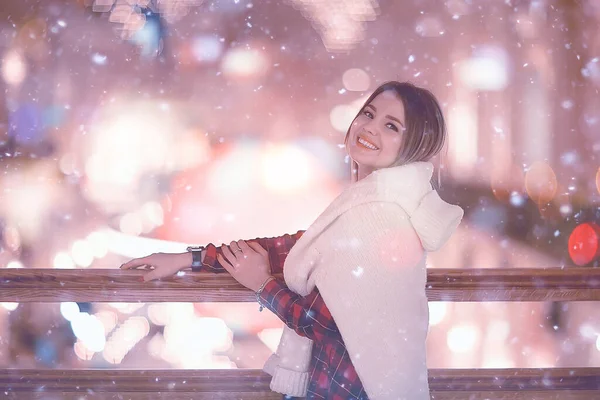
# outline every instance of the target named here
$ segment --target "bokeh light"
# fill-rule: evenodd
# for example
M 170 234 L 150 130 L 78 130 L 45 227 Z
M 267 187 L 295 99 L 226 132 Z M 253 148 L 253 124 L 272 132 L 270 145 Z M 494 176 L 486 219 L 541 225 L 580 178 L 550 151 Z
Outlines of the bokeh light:
M 0 305 L 5 309 L 8 311 L 13 311 L 17 309 L 19 305 L 19 303 L 15 302 L 0 302 Z
M 583 266 L 598 258 L 600 254 L 599 244 L 600 240 L 600 226 L 594 223 L 584 223 L 577 226 L 570 234 L 568 244 L 568 249 L 571 260 L 578 266 Z
M 425 37 L 435 37 L 440 36 L 444 34 L 444 28 L 442 23 L 440 19 L 434 16 L 420 16 L 417 20 L 415 24 L 415 32 L 419 35 Z
M 71 250 L 71 255 L 75 263 L 79 266 L 84 268 L 89 267 L 92 263 L 94 259 L 93 250 L 88 242 L 84 240 L 78 240 L 73 243 Z
M 504 49 L 498 47 L 484 46 L 480 46 L 472 57 L 464 61 L 460 66 L 460 78 L 469 87 L 476 90 L 483 90 L 496 91 L 504 89 L 508 83 L 508 55 Z
M 112 268 L 122 277 L 144 273 L 115 270 L 121 262 L 156 252 L 183 252 L 187 245 L 276 236 L 307 228 L 349 182 L 350 158 L 345 153 L 343 136 L 372 88 L 389 79 L 407 80 L 434 92 L 448 121 L 448 149 L 432 160 L 441 173 L 443 197 L 468 211 L 450 245 L 428 258 L 428 268 L 562 267 L 566 263 L 596 266 L 598 230 L 574 225 L 594 219 L 600 186 L 600 170 L 594 157 L 600 145 L 594 142 L 600 121 L 597 88 L 600 84 L 600 63 L 597 50 L 599 7 L 591 0 L 556 8 L 548 1 L 496 3 L 453 0 L 441 2 L 386 2 L 383 10 L 372 0 L 294 0 L 278 2 L 175 0 L 82 0 L 55 2 L 6 0 L 2 5 L 5 21 L 0 21 L 1 77 L 6 97 L 0 103 L 0 143 L 3 172 L 0 176 L 0 268 Z M 274 313 L 259 313 L 255 303 L 16 303 L 0 303 L 0 335 L 13 339 L 0 343 L 0 361 L 12 368 L 127 368 L 258 368 L 277 346 L 284 325 Z M 527 368 L 570 363 L 587 366 L 600 361 L 597 316 L 592 303 L 578 302 L 551 316 L 546 303 L 469 303 L 429 302 L 428 365 L 437 368 Z M 418 255 L 399 233 L 377 248 L 386 266 L 394 268 Z M 368 267 L 356 264 L 351 271 L 357 276 L 368 276 Z M 566 30 L 555 29 L 575 15 L 581 17 Z M 565 323 L 562 331 L 547 323 L 549 317 Z M 175 280 L 187 281 L 196 275 L 185 270 Z
M 221 69 L 226 76 L 234 78 L 257 78 L 263 76 L 269 72 L 270 66 L 265 52 L 254 48 L 237 47 L 228 51 L 223 58 L 222 62 Z
M 311 180 L 311 175 L 315 173 L 310 155 L 305 153 L 303 150 L 293 145 L 284 144 L 282 145 L 267 145 L 263 151 L 261 168 L 262 170 L 262 181 L 266 188 L 275 193 L 285 193 L 289 194 L 302 192 L 307 188 Z
M 429 323 L 430 327 L 435 326 L 441 323 L 445 318 L 448 312 L 448 304 L 445 302 L 438 302 L 440 301 L 434 302 L 430 301 L 428 304 L 429 310 Z
M 66 252 L 58 252 L 55 256 L 53 260 L 53 267 L 59 269 L 74 269 L 76 266 L 74 261 L 70 254 Z
M 46 59 L 49 55 L 49 45 L 47 35 L 47 25 L 43 18 L 33 18 L 23 24 L 19 30 L 15 39 L 15 44 L 29 57 L 34 60 L 39 61 Z
M 79 305 L 75 302 L 62 302 L 60 305 L 60 311 L 63 317 L 68 321 L 73 321 L 77 316 L 80 312 L 80 310 Z
M 133 349 L 135 345 L 148 335 L 150 328 L 148 320 L 142 316 L 131 316 L 113 331 L 103 348 L 102 353 L 105 360 L 112 364 L 120 364 L 128 353 Z M 99 321 L 103 333 L 104 328 Z
M 465 353 L 473 351 L 479 343 L 480 337 L 480 331 L 479 327 L 473 324 L 465 324 L 459 325 L 450 328 L 447 334 L 447 344 L 449 349 L 454 353 Z
M 530 167 L 525 176 L 525 186 L 529 197 L 539 205 L 543 205 L 549 203 L 555 196 L 557 189 L 557 181 L 556 176 L 551 166 L 544 162 L 536 162 Z
M 200 35 L 193 39 L 192 44 L 192 53 L 195 59 L 200 63 L 209 63 L 216 62 L 222 54 L 224 46 L 222 41 L 217 37 L 213 35 Z
M 95 316 L 84 312 L 81 312 L 74 315 L 72 319 L 70 320 L 73 331 L 75 335 L 82 343 L 88 349 L 95 352 L 100 352 L 104 349 L 106 342 L 103 325 Z
M 27 67 L 24 59 L 22 55 L 19 51 L 13 49 L 6 52 L 2 60 L 2 76 L 5 82 L 11 85 L 18 85 L 25 79 L 27 72 Z
M 518 200 L 514 197 L 518 195 L 522 197 L 525 195 L 525 175 L 522 169 L 516 164 L 510 164 L 503 168 L 499 168 L 492 170 L 490 180 L 490 185 L 495 198 L 505 203 L 512 203 Z
M 342 80 L 345 88 L 350 91 L 365 91 L 369 89 L 370 85 L 370 78 L 368 74 L 362 69 L 358 68 L 353 68 L 344 72 L 342 76 Z

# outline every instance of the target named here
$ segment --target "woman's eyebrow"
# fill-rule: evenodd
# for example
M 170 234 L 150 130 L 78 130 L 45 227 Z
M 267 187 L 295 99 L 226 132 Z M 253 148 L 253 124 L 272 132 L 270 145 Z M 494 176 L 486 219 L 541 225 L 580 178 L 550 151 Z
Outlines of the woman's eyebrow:
M 386 115 L 386 119 L 387 118 L 396 122 L 400 124 L 403 128 L 405 127 L 403 123 L 398 119 L 392 116 L 388 115 Z M 370 104 L 369 104 L 364 108 L 368 107 L 372 108 L 375 112 L 377 111 L 376 107 Z

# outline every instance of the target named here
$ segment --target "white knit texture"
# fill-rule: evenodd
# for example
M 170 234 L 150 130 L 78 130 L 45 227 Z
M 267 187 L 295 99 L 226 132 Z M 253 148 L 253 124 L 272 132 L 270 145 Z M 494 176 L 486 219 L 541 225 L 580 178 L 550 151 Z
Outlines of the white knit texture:
M 433 170 L 431 163 L 413 163 L 409 165 L 378 170 L 343 191 L 308 229 L 289 252 L 284 265 L 285 282 L 294 293 L 305 296 L 317 286 L 337 325 L 353 363 L 370 400 L 429 400 L 425 344 L 428 325 L 428 305 L 425 293 L 426 277 L 426 250 L 437 251 L 450 236 L 462 218 L 462 209 L 444 202 L 429 185 Z M 301 391 L 299 387 L 309 385 L 306 379 L 311 352 L 306 345 L 306 339 L 286 327 L 277 351 L 277 358 L 270 359 L 265 368 L 273 371 L 272 390 L 293 395 L 290 391 Z
M 331 258 L 323 259 L 324 268 L 318 270 L 316 284 L 339 328 L 353 364 L 371 400 L 429 400 L 426 358 L 426 342 L 428 323 L 428 306 L 425 292 L 426 278 L 425 253 L 408 217 L 395 203 L 376 203 L 357 206 L 346 212 L 328 229 L 321 235 L 324 243 L 336 243 L 341 237 L 361 239 L 356 243 L 342 247 L 340 243 L 330 251 Z

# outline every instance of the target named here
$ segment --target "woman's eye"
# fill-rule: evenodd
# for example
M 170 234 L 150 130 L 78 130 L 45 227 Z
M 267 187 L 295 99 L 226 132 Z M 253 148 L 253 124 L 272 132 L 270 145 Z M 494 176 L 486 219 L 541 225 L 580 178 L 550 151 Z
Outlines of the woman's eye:
M 392 123 L 388 123 L 386 126 L 393 130 L 397 132 L 399 131 L 397 127 L 393 124 Z
M 367 117 L 372 119 L 373 118 L 373 114 L 369 111 L 364 111 L 364 115 L 368 116 Z

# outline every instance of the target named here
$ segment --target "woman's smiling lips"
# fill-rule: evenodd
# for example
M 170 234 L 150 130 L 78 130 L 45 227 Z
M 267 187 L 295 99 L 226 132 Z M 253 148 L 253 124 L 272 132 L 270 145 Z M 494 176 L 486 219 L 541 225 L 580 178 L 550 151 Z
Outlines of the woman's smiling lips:
M 357 143 L 364 147 L 365 147 L 371 150 L 377 150 L 379 149 L 376 145 L 360 135 L 358 135 L 357 139 Z M 360 144 L 360 140 L 361 140 L 374 147 L 374 149 L 368 147 L 361 143 Z

